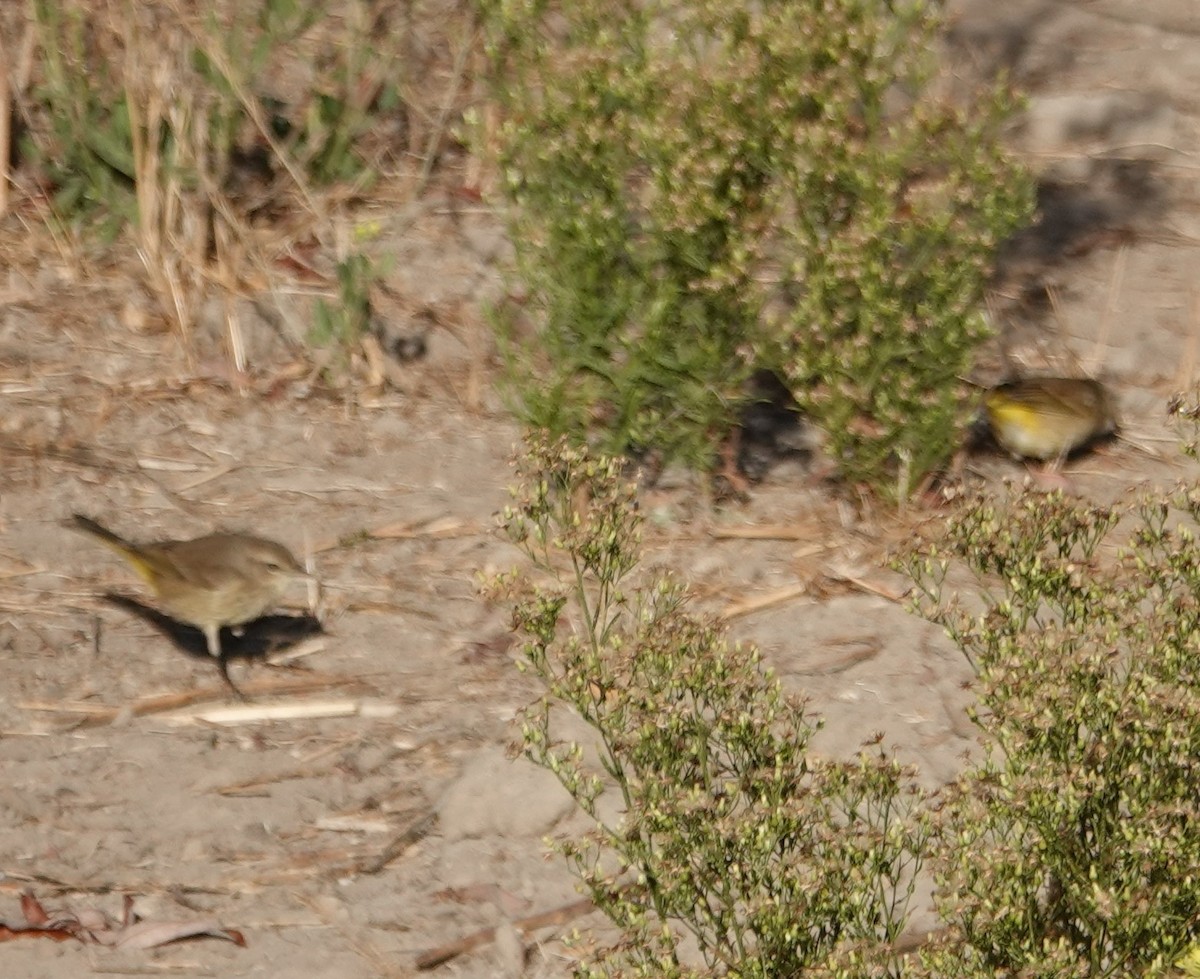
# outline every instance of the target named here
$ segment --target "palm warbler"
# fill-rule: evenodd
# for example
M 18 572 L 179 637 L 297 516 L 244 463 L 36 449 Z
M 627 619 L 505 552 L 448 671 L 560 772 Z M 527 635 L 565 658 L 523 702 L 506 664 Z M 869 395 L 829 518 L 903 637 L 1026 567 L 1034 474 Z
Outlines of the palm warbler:
M 190 540 L 133 544 L 85 516 L 74 514 L 73 527 L 95 537 L 123 556 L 150 585 L 164 610 L 175 619 L 203 630 L 211 656 L 221 659 L 220 628 L 247 623 L 264 615 L 276 604 L 290 583 L 312 578 L 285 547 L 273 541 L 239 533 L 218 533 Z
M 1035 377 L 1005 383 L 991 389 L 984 395 L 984 408 L 989 426 L 999 444 L 1014 456 L 1052 462 L 1060 461 L 1094 440 L 1116 432 L 1117 424 L 1109 394 L 1099 381 L 1084 378 Z

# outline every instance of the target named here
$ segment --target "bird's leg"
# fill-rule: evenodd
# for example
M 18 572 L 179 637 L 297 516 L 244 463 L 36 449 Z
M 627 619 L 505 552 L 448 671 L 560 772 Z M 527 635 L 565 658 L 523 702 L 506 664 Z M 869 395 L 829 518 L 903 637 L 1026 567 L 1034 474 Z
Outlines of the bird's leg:
M 724 479 L 729 493 L 735 499 L 742 502 L 748 501 L 751 497 L 749 480 L 743 475 L 739 463 L 742 439 L 742 432 L 740 428 L 734 427 L 720 448 L 719 455 L 722 464 L 716 474 Z
M 228 670 L 228 660 L 223 656 L 218 657 L 218 665 L 223 679 L 230 689 L 238 699 L 244 702 L 248 700 L 247 696 L 236 686 L 231 677 Z
M 229 675 L 227 658 L 222 653 L 220 641 L 220 625 L 211 625 L 204 628 L 209 653 L 217 660 L 221 676 L 234 694 L 241 700 L 246 701 L 246 697 L 234 683 Z
M 1075 493 L 1075 487 L 1070 478 L 1062 472 L 1065 461 L 1065 455 L 1060 455 L 1050 460 L 1047 460 L 1041 469 L 1037 471 L 1030 468 L 1030 475 L 1035 486 L 1043 492 L 1050 492 L 1059 491 L 1065 494 Z

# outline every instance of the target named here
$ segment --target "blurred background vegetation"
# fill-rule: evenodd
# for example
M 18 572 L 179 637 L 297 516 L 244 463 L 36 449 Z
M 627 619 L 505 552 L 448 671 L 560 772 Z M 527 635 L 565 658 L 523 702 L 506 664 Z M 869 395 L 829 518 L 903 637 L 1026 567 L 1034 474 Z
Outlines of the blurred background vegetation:
M 980 309 L 996 246 L 1032 213 L 1032 183 L 999 141 L 1014 100 L 1002 84 L 951 99 L 936 77 L 939 18 L 936 4 L 774 2 L 742 7 L 712 0 L 430 3 L 419 12 L 400 0 L 252 0 L 191 5 L 178 0 L 30 0 L 5 12 L 3 57 L 16 68 L 12 175 L 59 239 L 85 251 L 124 235 L 133 240 L 161 312 L 186 337 L 211 291 L 269 289 L 273 263 L 282 251 L 324 250 L 332 254 L 334 303 L 315 306 L 309 340 L 351 352 L 371 327 L 370 294 L 388 261 L 345 227 L 379 204 L 371 192 L 382 175 L 408 199 L 417 198 L 448 148 L 466 143 L 484 165 L 480 185 L 506 219 L 515 251 L 512 292 L 523 300 L 494 310 L 504 338 L 511 401 L 526 423 L 641 460 L 711 469 L 736 439 L 741 412 L 763 394 L 749 379 L 768 376 L 824 436 L 826 452 L 846 482 L 900 502 L 928 483 L 960 444 L 967 415 L 962 381 L 986 332 Z

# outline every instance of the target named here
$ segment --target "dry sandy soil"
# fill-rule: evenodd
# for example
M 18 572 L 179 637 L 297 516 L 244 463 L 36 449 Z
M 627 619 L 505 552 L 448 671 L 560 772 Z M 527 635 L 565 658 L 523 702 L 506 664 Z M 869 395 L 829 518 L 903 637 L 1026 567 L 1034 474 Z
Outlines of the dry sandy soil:
M 139 330 L 137 287 L 121 271 L 31 252 L 7 270 L 0 299 L 0 829 L 0 917 L 16 917 L 26 887 L 51 904 L 119 911 L 124 893 L 150 919 L 213 918 L 244 933 L 247 947 L 212 939 L 145 952 L 26 940 L 2 946 L 0 972 L 12 979 L 110 972 L 223 976 L 395 976 L 415 974 L 418 953 L 487 926 L 498 938 L 440 967 L 452 976 L 567 975 L 573 960 L 559 925 L 522 934 L 512 922 L 574 901 L 574 883 L 542 839 L 580 828 L 565 796 L 541 771 L 506 758 L 514 714 L 537 694 L 503 643 L 507 614 L 477 596 L 476 574 L 509 566 L 517 555 L 491 529 L 511 482 L 510 458 L 519 433 L 497 397 L 483 305 L 500 294 L 504 238 L 486 207 L 465 208 L 445 186 L 389 226 L 398 263 L 388 283 L 405 308 L 451 310 L 430 333 L 428 357 L 396 369 L 395 386 L 373 395 L 330 396 L 271 358 L 271 326 L 247 316 L 247 330 L 266 351 L 245 383 L 232 383 L 219 337 Z M 1015 250 L 1016 281 L 1051 287 L 1053 310 L 999 298 L 1010 354 L 1033 370 L 1098 370 L 1119 395 L 1125 437 L 1071 466 L 1078 491 L 1100 498 L 1189 475 L 1165 417 L 1166 398 L 1194 380 L 1200 305 L 1195 269 L 1200 258 L 1200 15 L 1193 0 L 954 3 L 954 54 L 981 69 L 1007 63 L 1032 100 L 1015 142 L 1046 176 L 1045 222 Z M 686 478 L 649 496 L 648 559 L 685 570 L 703 608 L 731 613 L 732 633 L 758 641 L 785 682 L 810 694 L 828 722 L 820 749 L 846 753 L 879 728 L 932 787 L 953 776 L 975 739 L 964 713 L 968 667 L 942 636 L 891 599 L 906 583 L 883 568 L 887 548 L 933 514 L 861 517 L 794 465 L 775 469 L 746 505 L 713 508 Z M 189 536 L 217 527 L 246 528 L 312 552 L 325 586 L 326 634 L 301 642 L 286 665 L 234 664 L 254 708 L 292 707 L 293 717 L 239 717 L 209 661 L 185 655 L 146 620 L 101 599 L 104 590 L 143 595 L 117 558 L 61 525 L 74 510 L 92 514 L 132 537 Z M 971 477 L 996 483 L 1023 471 L 1005 458 L 974 460 Z

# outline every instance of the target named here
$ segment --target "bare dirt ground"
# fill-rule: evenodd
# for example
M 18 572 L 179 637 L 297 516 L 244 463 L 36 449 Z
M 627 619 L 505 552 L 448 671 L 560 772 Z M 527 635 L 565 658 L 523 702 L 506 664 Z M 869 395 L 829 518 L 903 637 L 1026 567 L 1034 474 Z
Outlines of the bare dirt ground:
M 25 250 L 16 224 L 3 229 L 13 260 L 0 287 L 0 919 L 17 917 L 20 891 L 31 887 L 47 904 L 119 910 L 123 893 L 152 919 L 212 917 L 244 934 L 247 947 L 212 939 L 146 952 L 29 941 L 4 944 L 0 969 L 10 979 L 120 972 L 202 976 L 411 976 L 420 952 L 489 926 L 497 938 L 439 967 L 443 976 L 565 976 L 576 954 L 559 940 L 569 924 L 521 932 L 520 920 L 577 899 L 572 880 L 542 839 L 581 826 L 548 776 L 505 755 L 515 713 L 537 693 L 502 642 L 508 615 L 477 596 L 476 575 L 509 566 L 517 555 L 493 533 L 493 514 L 505 503 L 518 431 L 493 390 L 494 362 L 482 306 L 500 294 L 504 240 L 494 214 L 466 207 L 442 184 L 389 228 L 398 262 L 388 284 L 406 307 L 451 310 L 430 333 L 428 357 L 396 369 L 396 388 L 329 396 L 275 359 L 234 384 L 218 337 L 139 330 L 137 287 L 121 269 Z M 1200 16 L 1192 0 L 984 3 L 954 3 L 953 54 L 983 69 L 1005 63 L 1032 98 L 1015 143 L 1045 175 L 1044 224 L 1015 248 L 1012 287 L 997 300 L 1009 357 L 1033 370 L 1098 370 L 1119 396 L 1124 438 L 1071 465 L 1078 492 L 1106 499 L 1143 484 L 1168 485 L 1190 473 L 1165 418 L 1166 399 L 1195 380 L 1200 301 L 1195 269 L 1200 258 Z M 702 607 L 728 614 L 734 635 L 758 641 L 785 682 L 810 694 L 827 721 L 820 750 L 849 753 L 876 729 L 935 786 L 954 776 L 975 739 L 964 713 L 969 668 L 947 641 L 894 600 L 906 583 L 884 568 L 887 551 L 937 513 L 861 516 L 796 466 L 776 468 L 747 504 L 714 508 L 687 478 L 648 494 L 648 559 L 684 570 Z M 132 537 L 190 536 L 218 527 L 248 529 L 313 553 L 326 589 L 326 635 L 302 643 L 287 666 L 233 666 L 254 707 L 288 706 L 296 715 L 270 719 L 207 714 L 233 706 L 210 663 L 184 655 L 146 621 L 101 599 L 104 590 L 145 595 L 117 558 L 61 525 L 74 510 L 92 514 Z M 998 483 L 1023 471 L 1005 458 L 973 459 L 970 478 Z M 173 711 L 152 698 L 183 695 Z

